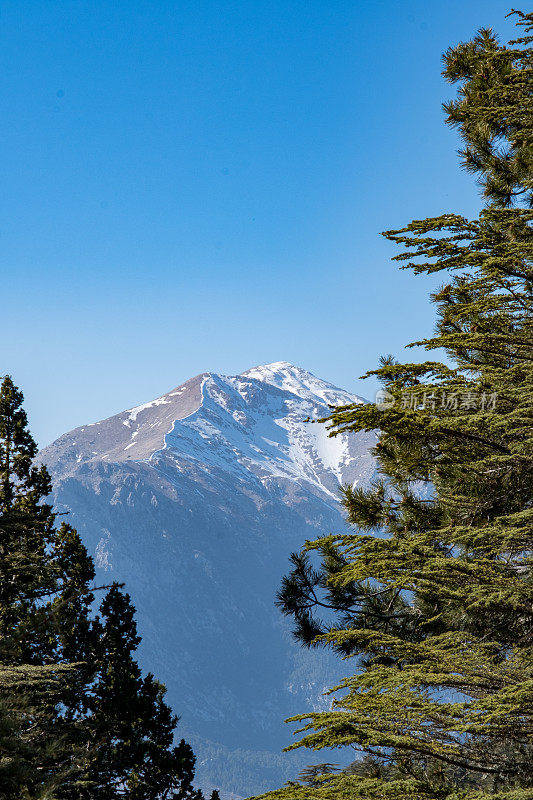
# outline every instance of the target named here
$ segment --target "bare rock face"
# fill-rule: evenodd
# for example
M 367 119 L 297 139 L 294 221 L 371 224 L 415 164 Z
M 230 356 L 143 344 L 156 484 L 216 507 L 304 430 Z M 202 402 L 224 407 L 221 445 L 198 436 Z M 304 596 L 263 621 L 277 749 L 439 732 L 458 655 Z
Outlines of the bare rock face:
M 337 493 L 340 484 L 368 484 L 376 470 L 370 451 L 375 442 L 374 433 L 328 438 L 325 426 L 307 421 L 327 415 L 329 406 L 364 401 L 285 362 L 276 362 L 230 377 L 206 372 L 153 401 L 63 435 L 39 455 L 52 474 L 56 510 L 67 511 L 96 562 L 99 582 L 124 581 L 137 607 L 139 630 L 143 637 L 139 661 L 168 685 L 168 700 L 181 718 L 179 733 L 191 740 L 198 757 L 197 772 L 200 783 L 242 796 L 278 786 L 315 758 L 309 753 L 281 754 L 281 749 L 291 742 L 291 729 L 282 721 L 289 715 L 329 704 L 322 692 L 342 674 L 343 666 L 325 652 L 304 652 L 292 642 L 289 627 L 273 603 L 291 552 L 309 539 L 346 528 Z

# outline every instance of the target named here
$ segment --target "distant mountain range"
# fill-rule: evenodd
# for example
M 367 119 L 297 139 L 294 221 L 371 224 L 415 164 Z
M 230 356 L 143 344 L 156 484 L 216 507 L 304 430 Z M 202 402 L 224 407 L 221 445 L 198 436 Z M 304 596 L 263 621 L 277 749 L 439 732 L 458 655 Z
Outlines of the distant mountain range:
M 312 752 L 280 753 L 291 740 L 291 730 L 283 721 L 287 716 L 330 703 L 322 694 L 344 670 L 327 652 L 303 651 L 291 639 L 290 626 L 275 607 L 275 594 L 288 567 L 289 554 L 308 539 L 346 528 L 337 494 L 339 484 L 368 485 L 376 468 L 370 450 L 376 441 L 374 433 L 328 438 L 325 426 L 308 421 L 328 414 L 328 405 L 363 403 L 363 399 L 342 390 L 284 361 L 253 368 L 236 377 L 203 373 L 157 399 L 65 434 L 39 454 L 53 476 L 55 507 L 70 514 L 96 564 L 99 582 L 124 581 L 137 607 L 139 628 L 143 641 L 139 655 L 142 664 L 168 685 L 168 700 L 181 718 L 179 733 L 190 740 L 198 757 L 198 785 L 221 787 L 227 796 L 244 796 L 278 786 L 296 775 L 301 766 L 325 759 Z

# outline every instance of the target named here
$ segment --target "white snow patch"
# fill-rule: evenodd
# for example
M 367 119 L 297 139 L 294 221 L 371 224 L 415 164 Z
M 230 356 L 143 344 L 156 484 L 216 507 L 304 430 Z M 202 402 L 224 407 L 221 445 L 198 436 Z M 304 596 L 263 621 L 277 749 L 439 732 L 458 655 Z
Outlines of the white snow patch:
M 252 368 L 243 373 L 243 376 L 267 383 L 295 394 L 302 398 L 332 405 L 340 405 L 365 402 L 363 398 L 353 395 L 318 378 L 308 371 L 284 361 L 280 361 Z
M 128 410 L 129 416 L 129 421 L 136 421 L 137 417 L 142 411 L 158 406 L 168 404 L 172 401 L 166 399 L 167 395 L 144 404 L 138 406 Z M 123 424 L 129 424 L 124 422 Z

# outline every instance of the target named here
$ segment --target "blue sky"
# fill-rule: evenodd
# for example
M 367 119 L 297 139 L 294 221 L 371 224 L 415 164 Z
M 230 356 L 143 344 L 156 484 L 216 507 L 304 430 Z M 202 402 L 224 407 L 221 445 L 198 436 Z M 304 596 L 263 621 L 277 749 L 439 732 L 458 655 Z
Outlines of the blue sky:
M 0 21 L 1 103 L 2 133 L 0 235 L 3 334 L 0 338 L 0 373 L 11 373 L 25 393 L 31 426 L 40 446 L 79 424 L 94 421 L 157 396 L 203 370 L 234 374 L 259 363 L 287 359 L 348 389 L 370 397 L 375 387 L 357 379 L 385 352 L 404 357 L 403 344 L 431 332 L 434 314 L 427 301 L 429 281 L 400 271 L 390 259 L 394 249 L 378 233 L 417 218 L 452 210 L 474 216 L 479 206 L 476 186 L 458 167 L 456 135 L 445 127 L 440 103 L 454 93 L 440 76 L 442 51 L 485 25 L 510 36 L 509 3 L 492 0 L 325 1 L 175 2 L 120 0 L 3 0 Z

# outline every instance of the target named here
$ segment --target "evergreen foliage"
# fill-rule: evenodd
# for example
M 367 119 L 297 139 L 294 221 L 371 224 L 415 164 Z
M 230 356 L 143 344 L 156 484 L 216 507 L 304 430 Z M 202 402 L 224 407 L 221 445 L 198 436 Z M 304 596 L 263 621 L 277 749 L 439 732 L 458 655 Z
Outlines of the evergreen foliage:
M 52 488 L 46 468 L 35 466 L 36 446 L 28 430 L 22 395 L 8 376 L 0 387 L 0 797 L 9 800 L 40 798 L 48 800 L 95 800 L 177 798 L 181 800 L 201 800 L 202 794 L 192 788 L 195 758 L 190 747 L 182 740 L 178 746 L 172 745 L 177 719 L 164 701 L 165 688 L 150 674 L 143 676 L 133 656 L 139 643 L 131 600 L 116 583 L 109 587 L 95 616 L 91 609 L 95 599 L 94 566 L 75 530 L 63 521 L 59 526 L 46 498 Z
M 444 56 L 445 65 L 444 76 L 451 83 L 460 83 L 457 99 L 443 105 L 448 123 L 457 128 L 463 140 L 463 147 L 460 151 L 462 166 L 477 176 L 487 201 L 505 207 L 519 201 L 527 207 L 533 206 L 533 140 L 530 120 L 533 112 L 531 85 L 532 53 L 530 47 L 531 14 L 513 11 L 518 27 L 525 35 L 502 46 L 492 30 L 482 28 L 472 40 L 449 49 Z
M 332 710 L 301 715 L 303 737 L 295 746 L 315 749 L 352 747 L 364 756 L 341 775 L 315 776 L 313 789 L 298 782 L 267 796 L 271 798 L 366 798 L 477 800 L 486 798 L 533 799 L 533 257 L 531 73 L 533 14 L 516 14 L 527 35 L 503 47 L 489 30 L 445 53 L 445 77 L 460 84 L 457 100 L 446 106 L 450 123 L 458 126 L 464 143 L 463 158 L 467 168 L 477 173 L 488 203 L 476 221 L 450 214 L 415 222 L 384 235 L 405 249 L 396 258 L 417 274 L 443 272 L 444 284 L 432 297 L 438 311 L 435 335 L 417 344 L 445 351 L 448 363 L 399 364 L 389 355 L 373 373 L 383 382 L 385 403 L 336 407 L 327 421 L 332 433 L 380 430 L 375 452 L 381 477 L 369 491 L 345 486 L 342 497 L 353 532 L 312 541 L 292 559 L 292 571 L 284 580 L 278 599 L 283 610 L 295 619 L 295 636 L 308 646 L 324 645 L 335 649 L 355 669 L 333 692 Z

